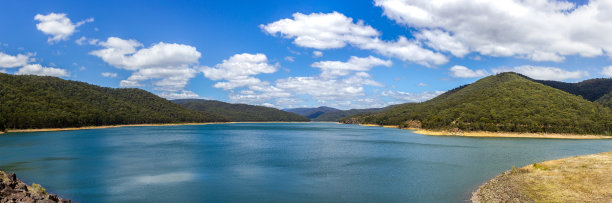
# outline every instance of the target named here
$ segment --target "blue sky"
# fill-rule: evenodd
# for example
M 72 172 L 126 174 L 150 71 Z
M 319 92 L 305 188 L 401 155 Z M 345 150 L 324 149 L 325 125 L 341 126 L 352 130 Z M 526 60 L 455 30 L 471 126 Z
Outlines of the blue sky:
M 496 72 L 514 71 L 539 79 L 573 82 L 591 78 L 612 77 L 611 62 L 612 39 L 608 35 L 612 30 L 612 3 L 608 1 L 581 1 L 573 2 L 540 0 L 527 2 L 508 0 L 479 2 L 463 0 L 432 1 L 422 0 L 378 0 L 374 1 L 67 1 L 2 1 L 0 9 L 0 71 L 12 74 L 48 75 L 110 87 L 133 87 L 145 89 L 166 98 L 205 98 L 230 102 L 272 106 L 277 108 L 327 106 L 344 109 L 380 107 L 398 103 L 424 101 L 452 88 L 473 82 Z

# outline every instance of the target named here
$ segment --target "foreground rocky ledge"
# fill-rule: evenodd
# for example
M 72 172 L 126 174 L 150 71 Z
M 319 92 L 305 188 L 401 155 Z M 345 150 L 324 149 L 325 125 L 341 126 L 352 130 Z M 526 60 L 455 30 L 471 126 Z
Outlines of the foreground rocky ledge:
M 56 195 L 48 194 L 44 188 L 37 184 L 33 184 L 30 186 L 18 180 L 14 173 L 10 174 L 0 171 L 0 203 L 17 202 L 31 202 L 50 203 L 59 202 L 66 203 L 70 203 L 71 200 L 61 198 Z
M 517 169 L 513 169 L 503 173 L 481 186 L 472 195 L 472 202 L 612 202 L 612 152 L 574 157 L 537 163 Z

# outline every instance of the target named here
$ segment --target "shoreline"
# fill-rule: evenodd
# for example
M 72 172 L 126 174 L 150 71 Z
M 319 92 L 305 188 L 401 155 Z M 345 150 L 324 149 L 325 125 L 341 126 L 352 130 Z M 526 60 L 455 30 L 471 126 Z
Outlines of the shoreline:
M 200 125 L 219 124 L 223 124 L 246 123 L 305 123 L 307 122 L 289 121 L 285 122 L 281 121 L 264 121 L 260 122 L 254 121 L 252 122 L 214 122 L 192 123 L 170 123 L 148 124 L 127 124 L 113 125 L 91 126 L 76 127 L 58 128 L 51 128 L 29 129 L 12 129 L 5 132 L 0 132 L 0 134 L 11 133 L 41 132 L 65 131 L 81 130 L 98 129 L 114 128 L 123 127 L 139 127 L 162 126 L 170 126 L 193 125 Z
M 550 133 L 529 133 L 507 132 L 487 132 L 489 131 L 454 132 L 442 130 L 430 130 L 418 128 L 401 128 L 397 125 L 388 125 L 362 124 L 358 125 L 365 126 L 370 126 L 390 128 L 396 128 L 406 130 L 411 130 L 415 133 L 423 135 L 436 136 L 448 136 L 471 137 L 498 138 L 524 138 L 547 139 L 612 139 L 612 136 L 598 135 L 588 135 L 572 134 Z
M 609 202 L 612 198 L 612 162 L 610 161 L 612 157 L 612 151 L 595 154 L 569 157 L 530 164 L 521 168 L 513 168 L 493 178 L 479 186 L 472 194 L 471 201 L 476 203 L 485 202 Z

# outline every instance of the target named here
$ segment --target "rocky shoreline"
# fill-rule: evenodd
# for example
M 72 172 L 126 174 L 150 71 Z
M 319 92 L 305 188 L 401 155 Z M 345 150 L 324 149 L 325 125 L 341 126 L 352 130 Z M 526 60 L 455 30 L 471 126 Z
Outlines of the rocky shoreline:
M 33 184 L 30 186 L 18 180 L 16 174 L 12 173 L 8 174 L 0 170 L 0 203 L 19 202 L 28 202 L 51 203 L 59 202 L 66 203 L 70 203 L 72 200 L 60 198 L 59 196 L 47 193 L 45 189 L 41 186 L 37 184 Z

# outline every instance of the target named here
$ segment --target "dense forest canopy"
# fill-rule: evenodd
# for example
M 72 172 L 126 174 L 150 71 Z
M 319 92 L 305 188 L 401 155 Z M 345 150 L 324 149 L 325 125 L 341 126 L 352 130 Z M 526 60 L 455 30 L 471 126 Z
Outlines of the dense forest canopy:
M 243 104 L 231 104 L 229 103 L 211 100 L 191 99 L 172 100 L 172 101 L 189 109 L 201 112 L 222 115 L 230 121 L 238 122 L 243 121 L 257 121 L 261 122 L 266 121 L 309 121 L 309 119 L 305 117 L 292 113 L 268 107 L 258 106 Z
M 428 129 L 451 129 L 471 131 L 481 130 L 488 131 L 529 132 L 562 133 L 595 134 L 612 134 L 612 114 L 611 109 L 558 89 L 538 83 L 515 73 L 502 73 L 484 78 L 472 84 L 452 90 L 426 102 L 404 104 L 379 113 L 354 115 L 340 120 L 345 123 L 364 123 L 386 125 L 399 125 L 403 127 L 420 127 Z
M 591 79 L 576 83 L 569 83 L 557 81 L 532 80 L 533 81 L 556 88 L 575 95 L 581 96 L 585 99 L 590 101 L 594 101 L 600 98 L 604 95 L 612 92 L 612 79 L 597 78 L 595 79 Z
M 143 90 L 130 88 L 126 89 L 120 89 L 101 87 L 81 82 L 65 80 L 56 77 L 25 75 L 12 75 L 0 73 L 0 130 L 8 129 L 53 128 L 124 124 L 163 123 L 199 122 L 228 121 L 223 116 L 193 111 Z

